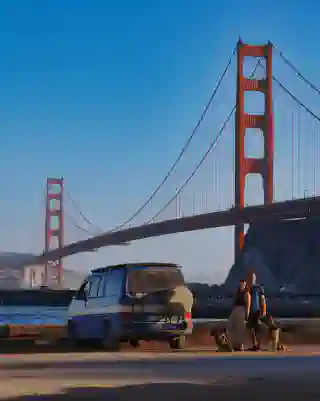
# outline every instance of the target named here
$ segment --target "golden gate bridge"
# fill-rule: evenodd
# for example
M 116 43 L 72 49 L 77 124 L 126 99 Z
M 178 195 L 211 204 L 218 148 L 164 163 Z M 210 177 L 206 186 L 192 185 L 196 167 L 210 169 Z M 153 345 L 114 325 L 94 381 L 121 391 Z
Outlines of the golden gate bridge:
M 308 105 L 308 98 L 304 101 L 278 76 L 273 67 L 275 56 L 284 63 L 287 68 L 286 78 L 290 73 L 306 85 L 309 91 L 319 96 L 320 90 L 280 51 L 270 42 L 264 45 L 248 45 L 239 40 L 203 112 L 177 158 L 156 188 L 137 210 L 120 224 L 110 229 L 102 229 L 94 225 L 81 210 L 70 192 L 65 190 L 63 178 L 48 178 L 46 186 L 46 208 L 45 251 L 30 262 L 53 264 L 57 270 L 58 283 L 62 278 L 62 258 L 78 253 L 92 251 L 105 246 L 118 245 L 145 238 L 217 227 L 235 226 L 235 257 L 244 245 L 245 224 L 263 220 L 301 218 L 320 214 L 320 199 L 317 195 L 317 132 L 320 120 L 319 114 Z M 207 145 L 191 172 L 154 213 L 149 211 L 154 208 L 156 198 L 163 198 L 160 194 L 162 189 L 172 180 L 190 148 L 202 134 L 202 129 L 213 132 L 210 122 L 210 111 L 235 60 L 236 70 L 236 99 L 219 128 L 215 127 L 214 136 Z M 275 172 L 277 137 L 284 134 L 280 119 L 285 119 L 287 123 L 285 148 L 280 157 L 280 174 L 286 174 L 285 180 L 291 184 L 291 199 L 278 199 L 275 195 Z M 246 177 L 251 174 L 261 175 L 263 202 L 255 206 L 247 206 L 245 200 Z M 263 139 L 263 151 L 261 156 L 249 155 L 246 149 L 248 142 L 248 133 L 252 131 Z M 68 221 L 87 237 L 75 242 L 65 243 L 65 221 Z M 263 95 L 262 108 L 259 112 L 248 112 L 246 105 L 248 93 Z M 73 219 L 66 211 L 66 200 L 69 200 L 86 227 Z M 201 179 L 201 171 L 210 171 L 209 190 L 205 191 L 200 187 L 208 184 L 208 180 Z M 221 178 L 222 173 L 226 174 L 227 169 L 230 173 L 230 179 Z M 283 161 L 287 155 L 289 167 L 283 168 Z M 226 159 L 232 160 L 232 166 L 226 167 Z M 224 192 L 229 193 L 229 200 L 223 204 L 222 199 L 228 199 Z M 251 68 L 248 73 L 246 64 L 251 62 Z M 302 137 L 302 120 L 304 124 Z

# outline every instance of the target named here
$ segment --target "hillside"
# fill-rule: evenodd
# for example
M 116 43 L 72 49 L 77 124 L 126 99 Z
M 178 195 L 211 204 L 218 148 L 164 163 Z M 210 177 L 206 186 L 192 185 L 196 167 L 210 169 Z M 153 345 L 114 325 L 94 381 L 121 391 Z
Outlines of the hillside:
M 21 269 L 24 262 L 28 261 L 34 257 L 34 255 L 27 253 L 4 252 L 0 252 L 0 269 L 3 268 Z M 68 269 L 63 269 L 64 285 L 62 285 L 66 288 L 78 288 L 81 284 L 83 280 L 85 275 Z
M 254 224 L 250 226 L 245 238 L 245 244 L 240 256 L 236 262 L 232 267 L 225 282 L 224 288 L 228 290 L 234 289 L 241 278 L 246 278 L 249 269 L 254 269 L 257 273 L 259 282 L 263 283 L 267 291 L 275 293 L 286 287 L 291 292 L 310 294 L 320 294 L 320 247 L 318 246 L 320 234 L 320 218 L 311 218 L 309 219 L 293 220 Z
M 7 267 L 9 266 L 14 268 L 17 266 L 21 266 L 22 263 L 31 259 L 35 256 L 34 255 L 29 253 L 25 253 L 7 252 L 0 252 L 0 268 Z
M 77 289 L 79 288 L 83 281 L 85 277 L 85 274 L 81 274 L 72 270 L 64 269 L 63 270 L 64 284 L 64 288 Z

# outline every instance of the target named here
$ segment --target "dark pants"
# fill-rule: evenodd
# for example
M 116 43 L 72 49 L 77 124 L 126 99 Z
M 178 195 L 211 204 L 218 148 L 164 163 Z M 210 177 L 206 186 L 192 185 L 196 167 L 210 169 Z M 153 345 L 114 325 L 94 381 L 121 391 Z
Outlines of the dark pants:
M 267 313 L 266 315 L 262 316 L 261 315 L 260 311 L 256 311 L 258 312 L 253 312 L 250 316 L 248 321 L 248 325 L 252 332 L 252 339 L 254 347 L 260 347 L 260 328 L 261 324 L 268 328 L 269 332 L 271 333 L 276 330 L 278 330 L 278 328 L 272 316 Z

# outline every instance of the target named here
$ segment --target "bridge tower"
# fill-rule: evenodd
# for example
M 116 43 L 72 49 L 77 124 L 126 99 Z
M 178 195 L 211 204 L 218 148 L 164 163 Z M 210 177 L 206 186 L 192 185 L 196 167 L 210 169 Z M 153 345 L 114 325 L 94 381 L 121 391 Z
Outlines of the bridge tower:
M 264 196 L 264 204 L 273 203 L 273 165 L 274 143 L 273 115 L 272 96 L 272 45 L 270 42 L 265 45 L 256 46 L 244 44 L 240 39 L 237 46 L 237 82 L 236 105 L 235 144 L 235 207 L 241 210 L 245 207 L 245 188 L 246 176 L 249 174 L 260 174 L 262 177 Z M 245 136 L 247 128 L 257 128 L 261 130 L 263 134 L 264 144 L 264 154 L 262 158 L 245 157 Z M 246 91 L 258 91 L 263 93 L 265 97 L 265 102 L 264 113 L 260 115 L 246 114 L 244 106 L 244 96 Z M 245 57 L 255 57 L 259 59 L 265 59 L 266 63 L 266 76 L 262 79 L 257 79 L 249 78 L 244 76 L 244 61 Z M 244 224 L 240 224 L 235 227 L 235 260 L 244 243 Z
M 46 205 L 45 228 L 45 252 L 55 248 L 63 247 L 64 237 L 63 195 L 64 185 L 63 178 L 47 178 L 46 187 Z M 62 257 L 56 261 L 47 262 L 45 266 L 45 273 L 44 282 L 46 286 L 50 282 L 49 277 L 51 278 L 52 270 L 55 269 L 57 283 L 59 287 L 61 286 L 63 277 L 62 276 Z

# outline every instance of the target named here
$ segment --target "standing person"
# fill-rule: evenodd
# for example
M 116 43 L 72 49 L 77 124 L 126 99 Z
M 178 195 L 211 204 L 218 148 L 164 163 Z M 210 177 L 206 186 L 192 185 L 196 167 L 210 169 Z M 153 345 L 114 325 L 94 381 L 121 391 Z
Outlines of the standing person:
M 244 348 L 244 344 L 246 337 L 246 323 L 248 319 L 249 315 L 251 302 L 251 297 L 247 285 L 246 281 L 240 280 L 239 286 L 235 296 L 234 303 L 234 307 L 228 320 L 228 324 L 227 331 L 230 342 L 231 347 L 236 351 L 242 351 Z
M 250 293 L 251 300 L 250 305 L 250 311 L 248 321 L 248 325 L 251 330 L 252 336 L 252 346 L 251 350 L 256 351 L 261 350 L 260 325 L 263 324 L 267 327 L 270 333 L 272 341 L 273 349 L 276 350 L 278 349 L 279 337 L 279 330 L 272 317 L 267 312 L 267 307 L 266 300 L 264 292 L 264 288 L 256 282 L 256 275 L 254 272 L 250 272 L 248 279 L 248 289 Z

